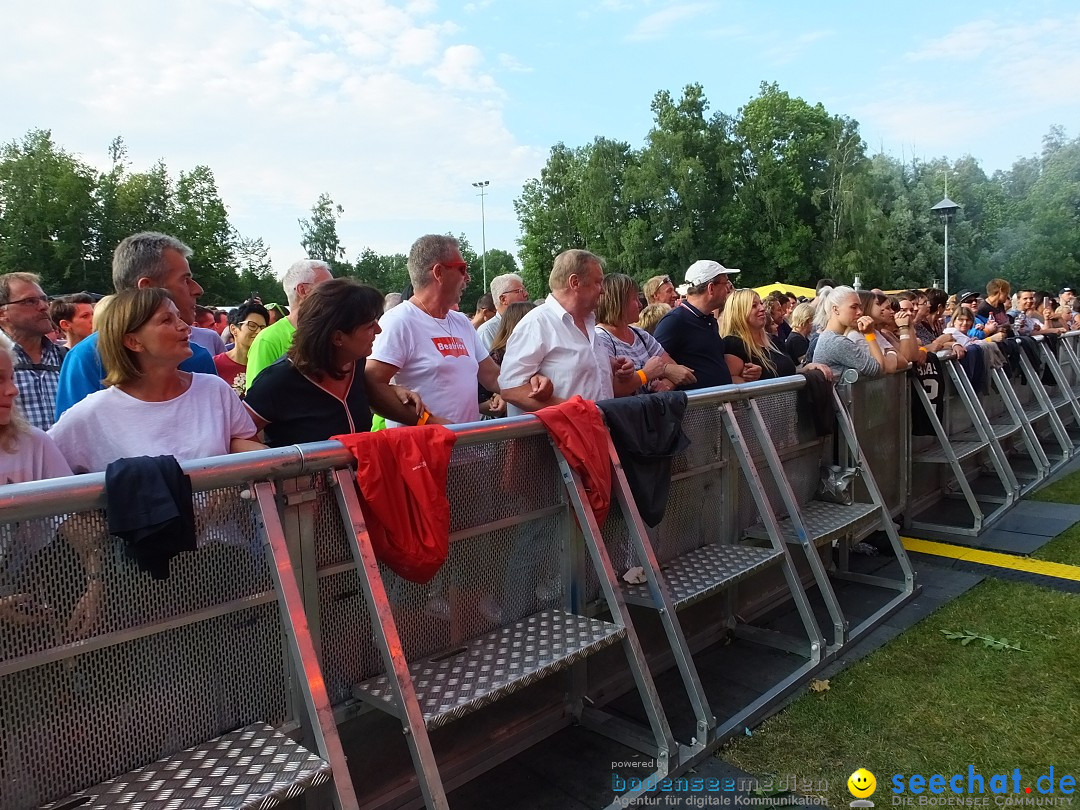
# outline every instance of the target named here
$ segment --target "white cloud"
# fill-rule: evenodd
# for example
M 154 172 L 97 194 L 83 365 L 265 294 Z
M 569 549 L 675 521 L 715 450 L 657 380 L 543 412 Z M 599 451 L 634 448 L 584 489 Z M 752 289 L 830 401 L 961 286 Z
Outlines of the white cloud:
M 672 27 L 678 23 L 701 15 L 711 8 L 710 3 L 677 3 L 652 13 L 641 19 L 627 36 L 627 41 L 645 41 L 658 39 L 666 35 Z
M 972 81 L 989 90 L 1000 104 L 1003 94 L 1011 96 L 1026 109 L 1045 104 L 1066 104 L 1080 100 L 1080 51 L 1076 48 L 1080 39 L 1080 14 L 1066 17 L 1004 21 L 985 19 L 967 23 L 907 54 L 907 60 L 916 64 L 931 63 L 946 79 L 961 89 Z
M 533 68 L 523 64 L 513 56 L 507 53 L 501 53 L 497 55 L 502 68 L 510 72 L 523 73 L 529 73 L 533 72 Z
M 33 126 L 51 128 L 58 143 L 104 169 L 107 144 L 116 133 L 125 137 L 135 170 L 144 170 L 161 156 L 174 174 L 202 163 L 211 166 L 235 224 L 244 235 L 265 237 L 279 270 L 300 256 L 298 218 L 303 217 L 324 190 L 346 209 L 338 230 L 351 258 L 366 244 L 382 251 L 404 251 L 420 232 L 458 230 L 478 219 L 469 183 L 480 174 L 493 180 L 488 213 L 489 246 L 515 250 L 516 222 L 509 202 L 526 179 L 539 171 L 545 151 L 517 142 L 502 117 L 503 92 L 485 67 L 485 53 L 462 39 L 454 21 L 436 18 L 435 3 L 415 1 L 398 7 L 382 0 L 250 0 L 225 4 L 211 0 L 187 3 L 182 10 L 121 0 L 105 5 L 70 2 L 47 11 L 27 3 L 8 10 L 0 39 L 0 105 L 11 130 L 0 134 L 9 140 Z

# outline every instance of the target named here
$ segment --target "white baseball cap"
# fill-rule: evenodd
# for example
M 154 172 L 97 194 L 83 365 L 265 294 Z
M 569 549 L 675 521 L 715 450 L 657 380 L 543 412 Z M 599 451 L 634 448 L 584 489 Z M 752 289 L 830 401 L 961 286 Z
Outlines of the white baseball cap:
M 686 270 L 685 281 L 691 286 L 698 286 L 712 280 L 723 273 L 729 276 L 742 272 L 738 269 L 732 268 L 726 268 L 718 262 L 711 260 L 697 260 Z

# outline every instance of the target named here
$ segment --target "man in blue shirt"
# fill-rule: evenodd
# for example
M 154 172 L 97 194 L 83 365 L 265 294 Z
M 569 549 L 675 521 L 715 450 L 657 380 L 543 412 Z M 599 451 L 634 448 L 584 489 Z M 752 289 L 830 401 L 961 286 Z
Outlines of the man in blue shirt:
M 204 290 L 193 278 L 187 259 L 192 253 L 191 249 L 174 237 L 155 232 L 143 232 L 124 238 L 115 250 L 112 265 L 114 286 L 117 292 L 127 289 L 160 287 L 168 291 L 177 308 L 180 318 L 190 325 L 194 322 L 196 301 Z M 56 402 L 56 417 L 90 394 L 103 388 L 105 373 L 98 349 L 98 334 L 94 332 L 68 352 L 62 365 Z M 182 371 L 216 374 L 216 368 L 209 352 L 192 339 L 191 346 L 193 355 L 178 366 Z
M 732 380 L 725 360 L 724 346 L 713 311 L 722 309 L 728 295 L 733 288 L 728 276 L 739 273 L 739 269 L 730 269 L 712 260 L 698 260 L 687 269 L 685 279 L 689 286 L 685 299 L 662 319 L 654 331 L 654 336 L 676 363 L 692 368 L 698 382 L 680 388 L 687 390 L 731 384 Z

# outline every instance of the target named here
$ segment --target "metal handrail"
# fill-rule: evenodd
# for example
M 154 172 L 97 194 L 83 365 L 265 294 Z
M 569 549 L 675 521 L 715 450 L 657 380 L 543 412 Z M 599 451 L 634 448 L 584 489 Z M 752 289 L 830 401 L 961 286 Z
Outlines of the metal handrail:
M 277 480 L 348 466 L 354 461 L 353 456 L 339 441 L 318 442 L 180 462 L 181 468 L 191 479 L 193 491 L 205 491 L 243 484 L 253 480 Z M 0 486 L 0 521 L 9 522 L 104 508 L 106 504 L 104 472 Z M 532 414 L 512 417 L 449 426 L 457 435 L 456 447 L 465 447 L 546 434 L 542 422 Z M 800 374 L 789 377 L 716 387 L 689 392 L 689 403 L 696 406 L 715 405 L 798 390 L 805 386 L 805 380 Z

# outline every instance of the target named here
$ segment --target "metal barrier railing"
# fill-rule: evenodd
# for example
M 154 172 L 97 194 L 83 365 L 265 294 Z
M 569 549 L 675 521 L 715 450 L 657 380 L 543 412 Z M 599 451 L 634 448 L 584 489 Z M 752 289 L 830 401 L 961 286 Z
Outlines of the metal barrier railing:
M 578 484 L 534 417 L 458 426 L 447 491 L 452 505 L 450 558 L 435 579 L 422 587 L 364 562 L 364 530 L 342 497 L 352 458 L 336 441 L 184 463 L 197 495 L 200 550 L 176 559 L 171 579 L 156 583 L 133 571 L 102 526 L 103 474 L 0 487 L 0 597 L 19 593 L 49 614 L 47 622 L 0 621 L 0 810 L 35 807 L 255 722 L 286 731 L 333 767 L 335 804 L 354 807 L 353 783 L 363 786 L 364 806 L 395 807 L 418 801 L 444 807 L 445 791 L 574 721 L 650 751 L 663 774 L 686 769 L 735 727 L 774 703 L 824 659 L 873 626 L 914 593 L 913 576 L 889 517 L 908 513 L 915 483 L 910 473 L 909 388 L 900 375 L 838 388 L 838 438 L 816 436 L 800 404 L 801 377 L 695 392 L 684 421 L 691 447 L 674 460 L 668 512 L 656 530 L 645 530 L 624 490 L 604 527 L 589 526 Z M 437 659 L 519 622 L 556 610 L 611 628 L 633 666 L 600 655 L 587 666 L 569 660 L 568 676 L 546 677 L 498 694 L 505 715 L 493 719 L 476 700 L 461 711 L 409 716 L 409 705 L 424 705 L 408 665 Z M 697 673 L 699 647 L 733 631 L 745 638 L 799 652 L 803 663 L 728 718 L 715 719 Z M 692 734 L 673 733 L 656 705 L 640 732 L 599 713 L 619 695 L 637 688 L 650 703 L 650 672 L 675 666 L 697 712 Z M 428 742 L 395 752 L 371 691 L 378 678 L 414 686 L 412 698 L 399 689 L 386 703 L 393 715 L 424 727 Z M 892 580 L 848 569 L 847 543 L 884 530 L 900 564 Z M 849 507 L 819 500 L 821 464 L 836 461 L 837 450 L 863 471 Z M 869 615 L 852 623 L 831 583 L 838 575 L 885 587 L 891 594 Z M 755 630 L 746 620 L 786 601 L 795 605 L 807 634 L 799 640 Z M 1068 337 L 1057 373 L 1072 400 L 1052 402 L 1047 414 L 1073 410 L 1080 373 L 1075 334 Z M 722 577 L 677 570 L 680 564 L 717 555 L 736 560 Z M 636 564 L 646 569 L 647 587 L 604 587 Z M 811 583 L 833 626 L 823 634 L 816 624 L 805 593 Z M 638 635 L 633 628 L 658 609 L 663 632 Z M 1006 414 L 1012 400 L 1003 396 L 985 411 Z M 841 551 L 833 560 L 830 541 L 839 539 Z M 684 609 L 708 600 L 713 610 Z

